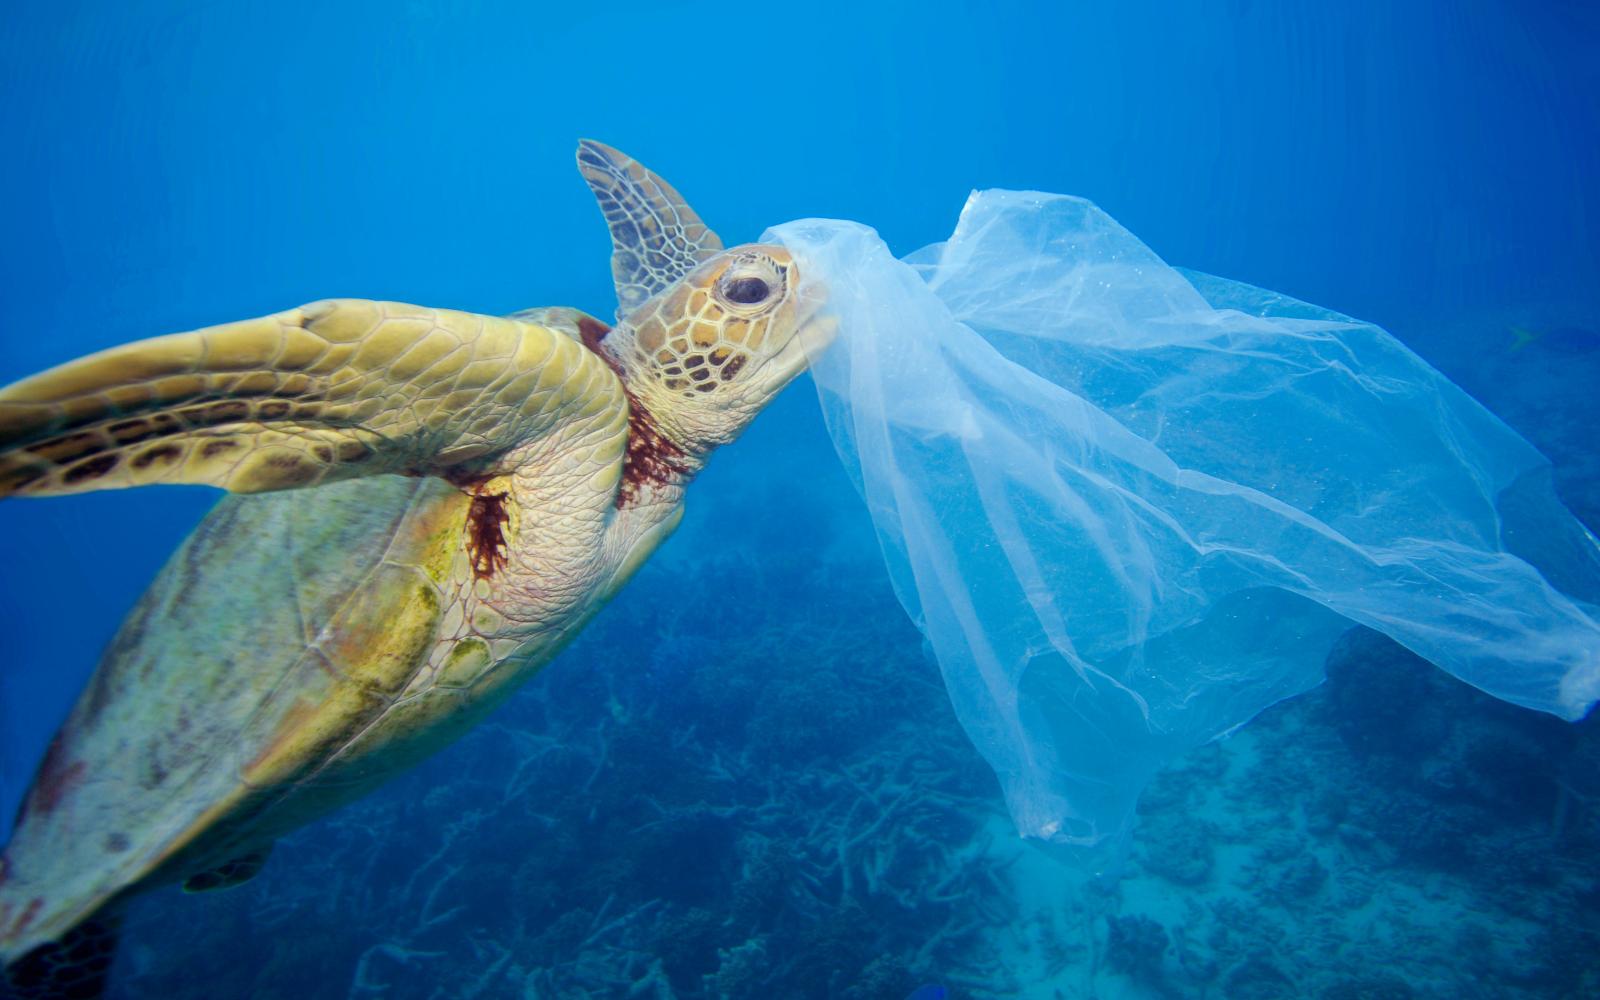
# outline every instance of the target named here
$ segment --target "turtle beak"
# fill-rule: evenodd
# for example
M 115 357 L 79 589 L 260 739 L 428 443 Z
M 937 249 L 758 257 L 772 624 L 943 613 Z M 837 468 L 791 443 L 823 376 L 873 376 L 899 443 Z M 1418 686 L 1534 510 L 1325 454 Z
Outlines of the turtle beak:
M 837 319 L 826 311 L 827 295 L 826 288 L 815 282 L 807 282 L 800 288 L 795 305 L 796 322 L 790 338 L 767 362 L 786 384 L 818 358 L 836 338 L 838 327 Z
M 836 338 L 838 331 L 838 319 L 830 313 L 823 312 L 821 306 L 803 322 L 797 331 L 794 340 L 798 342 L 809 364 L 814 363 Z
M 828 287 L 817 279 L 803 281 L 798 291 L 796 307 L 796 330 L 794 340 L 799 341 L 808 358 L 814 361 L 835 339 L 838 329 L 837 318 L 825 310 L 829 300 Z

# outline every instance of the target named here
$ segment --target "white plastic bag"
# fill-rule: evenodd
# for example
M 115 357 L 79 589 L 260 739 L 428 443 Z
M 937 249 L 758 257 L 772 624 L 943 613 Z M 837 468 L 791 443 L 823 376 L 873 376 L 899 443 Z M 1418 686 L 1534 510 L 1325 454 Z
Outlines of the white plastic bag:
M 1463 680 L 1509 701 L 1575 720 L 1600 696 L 1600 545 L 1553 496 L 1545 460 L 1514 432 L 1381 329 L 1257 289 L 1171 268 L 1091 203 L 1067 196 L 994 190 L 973 194 L 951 239 L 897 261 L 870 229 L 851 223 L 807 219 L 768 232 L 801 257 L 803 273 L 827 282 L 840 340 L 812 366 L 832 436 L 873 516 L 900 601 L 931 642 L 962 725 L 999 775 L 1014 818 L 1023 834 L 1087 845 L 1126 828 L 1139 791 L 1160 764 L 1319 682 L 1330 643 L 1354 622 L 1380 630 Z

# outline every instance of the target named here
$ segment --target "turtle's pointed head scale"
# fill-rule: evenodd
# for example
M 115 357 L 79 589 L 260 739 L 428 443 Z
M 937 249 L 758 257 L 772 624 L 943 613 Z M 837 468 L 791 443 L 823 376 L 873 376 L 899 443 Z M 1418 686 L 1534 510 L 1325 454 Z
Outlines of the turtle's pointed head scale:
M 682 447 L 702 454 L 733 440 L 775 396 L 807 366 L 809 357 L 832 339 L 831 320 L 820 315 L 822 296 L 814 283 L 802 285 L 799 266 L 788 250 L 776 245 L 749 244 L 718 253 L 632 313 L 604 339 L 603 347 L 637 401 L 648 408 L 656 422 Z

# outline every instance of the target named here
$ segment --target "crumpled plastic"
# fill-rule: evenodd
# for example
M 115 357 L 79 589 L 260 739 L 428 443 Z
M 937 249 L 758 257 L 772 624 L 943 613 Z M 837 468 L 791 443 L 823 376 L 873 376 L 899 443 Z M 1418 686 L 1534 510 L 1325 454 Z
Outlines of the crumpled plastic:
M 1128 829 L 1139 791 L 1159 767 L 1194 746 L 1229 733 L 1272 704 L 1317 685 L 1333 641 L 1355 623 L 1378 630 L 1463 680 L 1506 701 L 1577 720 L 1600 696 L 1600 544 L 1555 498 L 1546 460 L 1516 433 L 1380 328 L 1244 284 L 1172 268 L 1089 201 L 1060 195 L 996 190 L 973 193 L 951 238 L 898 261 L 873 231 L 856 223 L 805 219 L 768 231 L 799 257 L 803 275 L 825 283 L 840 330 L 835 346 L 813 359 L 812 371 L 835 446 L 871 512 L 898 599 L 928 639 L 962 726 L 996 772 L 1021 833 L 1086 846 Z

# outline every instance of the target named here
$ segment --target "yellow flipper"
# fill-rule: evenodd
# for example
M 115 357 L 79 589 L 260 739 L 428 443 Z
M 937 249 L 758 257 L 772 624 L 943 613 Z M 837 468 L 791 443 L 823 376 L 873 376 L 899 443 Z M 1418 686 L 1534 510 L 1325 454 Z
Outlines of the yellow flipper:
M 496 473 L 495 462 L 509 450 L 543 435 L 570 414 L 626 405 L 612 372 L 569 337 L 533 323 L 401 304 L 358 300 L 331 300 L 256 319 L 138 342 L 91 355 L 0 389 L 0 496 L 61 494 L 160 483 L 204 483 L 243 493 L 293 488 L 378 473 L 432 474 L 461 479 Z

